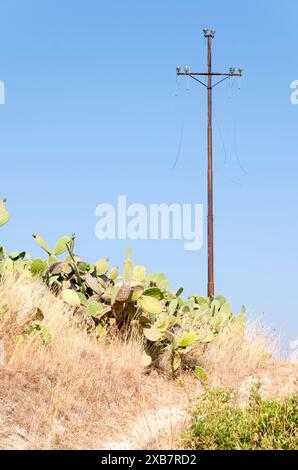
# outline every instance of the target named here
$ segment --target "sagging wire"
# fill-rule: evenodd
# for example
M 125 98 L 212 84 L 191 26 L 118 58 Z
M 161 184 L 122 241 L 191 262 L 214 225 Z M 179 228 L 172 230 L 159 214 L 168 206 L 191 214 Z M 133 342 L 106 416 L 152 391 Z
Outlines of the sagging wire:
M 181 153 L 182 145 L 184 134 L 184 119 L 182 122 L 180 133 L 180 137 L 179 139 L 177 152 L 175 160 L 171 168 L 171 170 L 174 170 L 177 165 L 178 162 L 180 158 Z
M 178 94 L 179 88 L 181 84 L 180 76 L 178 74 L 176 77 L 176 83 L 174 96 L 177 97 L 178 97 Z
M 242 164 L 242 163 L 238 154 L 237 145 L 237 135 L 236 122 L 234 117 L 233 135 L 234 147 L 234 151 L 238 165 L 241 170 L 244 174 L 248 175 L 248 171 L 246 170 Z
M 242 172 L 243 174 L 248 175 L 248 172 L 243 165 L 239 156 L 237 146 L 237 135 L 236 120 L 234 104 L 234 100 L 231 99 L 235 97 L 237 90 L 241 90 L 240 85 L 240 77 L 238 77 L 237 86 L 235 82 L 235 76 L 231 81 L 231 83 L 229 79 L 229 84 L 230 92 L 228 96 L 228 98 L 230 101 L 232 110 L 233 122 L 233 142 L 234 152 L 238 166 Z M 232 94 L 232 90 L 233 92 L 233 97 Z
M 215 110 L 212 112 L 214 113 L 214 117 L 217 129 L 220 139 L 221 145 L 223 149 L 224 155 L 224 163 L 226 166 L 227 160 L 227 153 L 222 131 L 217 118 Z M 221 171 L 220 168 L 217 168 L 217 171 L 227 180 L 234 184 L 239 185 L 237 186 L 242 186 L 242 183 L 231 178 Z
M 240 77 L 237 77 L 238 84 L 237 89 L 238 87 L 238 91 L 242 90 L 241 89 L 240 82 L 241 84 Z
M 190 90 L 190 77 L 188 74 L 187 78 L 186 83 L 187 81 L 186 91 L 189 92 Z
M 240 77 L 229 77 L 229 88 L 228 99 L 230 100 L 236 95 L 237 91 L 239 91 L 241 90 L 240 83 Z M 236 81 L 237 79 L 237 83 Z
M 213 110 L 214 117 L 217 129 L 220 139 L 224 153 L 224 163 L 226 166 L 227 160 L 227 155 L 226 148 L 222 133 L 217 117 L 215 110 Z
M 179 94 L 179 86 L 180 88 L 182 81 L 181 83 L 181 78 L 178 74 L 176 77 L 176 83 L 174 95 L 175 96 L 177 97 Z M 189 92 L 190 90 L 190 76 L 187 76 L 187 80 L 186 82 L 187 86 L 186 87 L 186 91 Z
M 180 132 L 180 137 L 179 139 L 177 152 L 175 160 L 171 168 L 171 170 L 174 170 L 180 158 L 182 146 L 184 131 L 184 119 L 183 119 Z M 176 87 L 174 95 L 176 97 L 178 97 L 179 93 L 179 88 L 181 85 L 181 77 L 177 75 L 176 78 Z
M 181 125 L 180 133 L 180 137 L 179 137 L 177 153 L 173 164 L 170 170 L 174 170 L 178 163 L 180 159 L 184 134 L 184 129 L 185 123 L 184 118 Z M 178 94 L 179 88 L 181 84 L 181 77 L 177 75 L 176 80 L 176 90 L 174 96 L 178 98 Z M 187 79 L 187 84 L 186 91 L 189 92 L 190 90 L 190 76 L 188 76 Z
M 233 78 L 231 77 L 229 77 L 228 83 L 229 81 L 228 90 L 228 99 L 231 100 L 232 98 L 232 94 L 233 82 Z

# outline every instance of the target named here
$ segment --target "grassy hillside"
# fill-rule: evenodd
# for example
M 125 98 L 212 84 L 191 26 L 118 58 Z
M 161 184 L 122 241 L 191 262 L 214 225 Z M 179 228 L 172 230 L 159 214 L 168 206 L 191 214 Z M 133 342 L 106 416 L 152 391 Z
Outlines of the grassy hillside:
M 297 366 L 278 361 L 276 342 L 257 322 L 253 325 L 247 321 L 244 307 L 238 315 L 233 314 L 229 302 L 222 296 L 207 298 L 194 294 L 186 299 L 182 296 L 183 288 L 173 292 L 164 273 L 147 273 L 146 267 L 133 264 L 130 249 L 126 255 L 123 270 L 109 266 L 108 259 L 101 259 L 94 263 L 85 261 L 75 253 L 75 236 L 62 236 L 52 248 L 38 235 L 33 237 L 46 255 L 32 260 L 26 251 L 16 251 L 9 254 L 0 246 L 0 449 L 164 449 L 189 447 L 196 448 L 221 448 L 218 439 L 224 437 L 226 447 L 239 448 L 239 431 L 252 416 L 249 409 L 244 415 L 241 410 L 250 405 L 251 389 L 258 383 L 260 400 L 286 398 L 297 392 L 298 376 Z M 237 398 L 221 407 L 212 406 L 213 389 L 228 390 Z M 265 415 L 272 406 L 280 417 L 290 402 L 284 401 L 285 405 L 264 403 Z M 0 200 L 0 227 L 10 219 L 5 202 Z M 253 419 L 245 442 L 255 442 L 250 438 L 256 433 Z M 296 410 L 289 418 L 296 432 Z M 221 423 L 226 430 L 219 436 L 215 434 Z M 280 443 L 269 436 L 266 442 Z M 295 435 L 288 446 L 295 447 Z M 288 429 L 288 421 L 278 429 Z M 234 444 L 228 432 L 232 427 Z M 268 422 L 268 432 L 272 434 L 272 427 Z M 202 432 L 207 439 L 200 441 Z
M 178 406 L 186 400 L 185 392 L 161 376 L 144 374 L 141 364 L 142 348 L 141 342 L 131 338 L 129 342 L 121 341 L 115 336 L 112 342 L 100 343 L 85 331 L 74 325 L 71 309 L 53 295 L 44 285 L 25 276 L 17 277 L 12 274 L 7 276 L 0 284 L 0 299 L 9 306 L 9 313 L 0 318 L 0 336 L 5 346 L 5 365 L 0 368 L 0 448 L 99 448 L 120 437 L 142 410 L 149 412 L 174 403 Z M 42 309 L 45 318 L 44 323 L 51 332 L 52 338 L 50 344 L 44 344 L 40 336 L 36 335 L 17 345 L 15 339 L 16 333 L 20 332 L 28 318 L 28 313 L 37 306 Z
M 257 378 L 264 381 L 264 394 L 286 395 L 295 389 L 296 370 L 280 363 L 271 362 L 265 349 L 266 342 L 260 333 L 249 334 L 240 344 L 235 330 L 226 329 L 218 336 L 217 341 L 210 343 L 201 359 L 201 364 L 207 371 L 209 384 L 203 383 L 186 370 L 175 379 L 155 370 L 149 371 L 142 366 L 143 342 L 138 336 L 125 341 L 117 333 L 111 338 L 100 341 L 74 322 L 73 309 L 50 292 L 44 284 L 27 274 L 8 273 L 0 283 L 0 303 L 8 305 L 8 312 L 0 316 L 0 336 L 5 348 L 5 359 L 0 371 L 0 448 L 30 449 L 57 448 L 113 448 L 117 447 L 147 448 L 174 448 L 184 446 L 180 438 L 181 432 L 187 425 L 187 412 L 206 386 L 231 386 L 240 391 L 242 400 L 246 401 L 251 381 Z M 16 339 L 37 306 L 42 310 L 44 317 L 43 322 L 52 337 L 49 343 L 44 342 L 41 335 L 35 334 L 20 343 Z

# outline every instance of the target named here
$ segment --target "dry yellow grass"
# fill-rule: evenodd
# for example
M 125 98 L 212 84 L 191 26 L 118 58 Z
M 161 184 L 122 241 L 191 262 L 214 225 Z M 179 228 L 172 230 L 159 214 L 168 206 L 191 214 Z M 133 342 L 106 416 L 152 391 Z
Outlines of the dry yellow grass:
M 175 382 L 155 372 L 146 376 L 140 364 L 142 345 L 136 338 L 124 343 L 116 338 L 110 343 L 100 343 L 74 325 L 72 312 L 41 283 L 27 275 L 17 276 L 10 274 L 0 282 L 0 305 L 9 304 L 9 314 L 0 317 L 0 339 L 4 343 L 6 356 L 4 365 L 0 366 L 0 449 L 91 449 L 114 448 L 152 448 L 169 449 L 179 446 L 179 433 L 187 418 L 185 410 L 203 390 L 199 382 L 187 375 Z M 289 383 L 284 376 L 293 372 L 281 373 L 275 371 L 286 369 L 268 358 L 268 345 L 262 333 L 255 332 L 244 338 L 235 331 L 226 330 L 214 343 L 210 344 L 202 360 L 208 372 L 211 385 L 231 385 L 239 388 L 257 374 L 265 373 L 277 382 L 276 376 L 281 376 L 284 383 Z M 53 337 L 50 345 L 43 345 L 38 335 L 19 345 L 15 345 L 15 335 L 21 333 L 23 324 L 32 307 L 40 307 L 44 314 L 45 322 Z
M 278 356 L 277 344 L 274 337 L 268 335 L 258 321 L 252 324 L 249 324 L 245 330 L 238 324 L 233 324 L 224 329 L 214 342 L 208 344 L 208 350 L 204 356 L 203 361 L 204 365 L 209 371 L 213 386 L 236 387 L 242 382 L 244 378 L 256 373 L 267 367 L 272 358 Z
M 10 274 L 0 285 L 0 303 L 9 305 L 9 316 L 2 318 L 0 324 L 0 338 L 4 343 L 7 356 L 5 366 L 0 368 L 0 448 L 53 449 L 53 448 L 78 449 L 104 448 L 114 441 L 123 440 L 137 418 L 141 415 L 146 416 L 173 404 L 178 407 L 186 404 L 188 400 L 187 392 L 172 382 L 157 374 L 145 375 L 140 364 L 142 346 L 136 339 L 124 343 L 115 338 L 111 344 L 100 344 L 73 325 L 71 310 L 66 307 L 64 303 L 51 294 L 45 286 L 27 276 L 17 277 Z M 43 345 L 38 337 L 19 345 L 15 345 L 14 338 L 29 311 L 36 306 L 41 308 L 45 316 L 45 322 L 51 333 L 53 338 L 49 346 Z M 134 446 L 138 445 L 135 439 Z

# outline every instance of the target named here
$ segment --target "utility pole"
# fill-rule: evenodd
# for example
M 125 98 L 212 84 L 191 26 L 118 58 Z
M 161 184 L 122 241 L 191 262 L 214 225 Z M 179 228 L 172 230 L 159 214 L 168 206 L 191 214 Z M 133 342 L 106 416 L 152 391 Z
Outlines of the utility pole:
M 176 71 L 177 75 L 184 75 L 189 76 L 207 89 L 208 103 L 207 140 L 207 145 L 208 149 L 207 153 L 208 159 L 207 172 L 208 194 L 208 275 L 208 282 L 207 293 L 208 297 L 214 297 L 214 233 L 213 210 L 213 177 L 212 132 L 212 91 L 214 87 L 228 78 L 235 76 L 242 76 L 243 72 L 243 68 L 236 69 L 232 67 L 229 69 L 229 73 L 213 72 L 212 69 L 212 42 L 215 35 L 215 29 L 208 30 L 206 28 L 202 30 L 207 41 L 207 72 L 190 72 L 189 67 L 185 65 L 183 73 L 180 67 L 176 67 Z M 198 76 L 207 77 L 207 84 L 197 78 Z M 220 78 L 213 84 L 212 78 L 215 76 L 224 78 Z

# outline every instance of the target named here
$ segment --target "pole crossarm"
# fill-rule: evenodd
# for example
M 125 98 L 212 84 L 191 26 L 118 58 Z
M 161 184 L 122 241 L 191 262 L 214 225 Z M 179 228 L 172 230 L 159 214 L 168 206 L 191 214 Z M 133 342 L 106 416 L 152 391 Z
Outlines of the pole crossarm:
M 222 82 L 231 77 L 241 77 L 243 73 L 230 73 L 210 72 L 212 73 L 204 72 L 177 72 L 177 75 L 182 76 L 188 76 L 195 80 L 208 89 L 208 86 L 203 82 L 197 78 L 195 77 L 200 76 L 222 76 L 225 78 L 223 78 L 211 86 L 213 88 Z
M 226 77 L 233 76 L 241 76 L 244 74 L 242 73 L 230 73 L 212 72 L 177 72 L 177 75 L 187 75 L 200 76 L 198 75 L 205 76 L 228 76 Z

